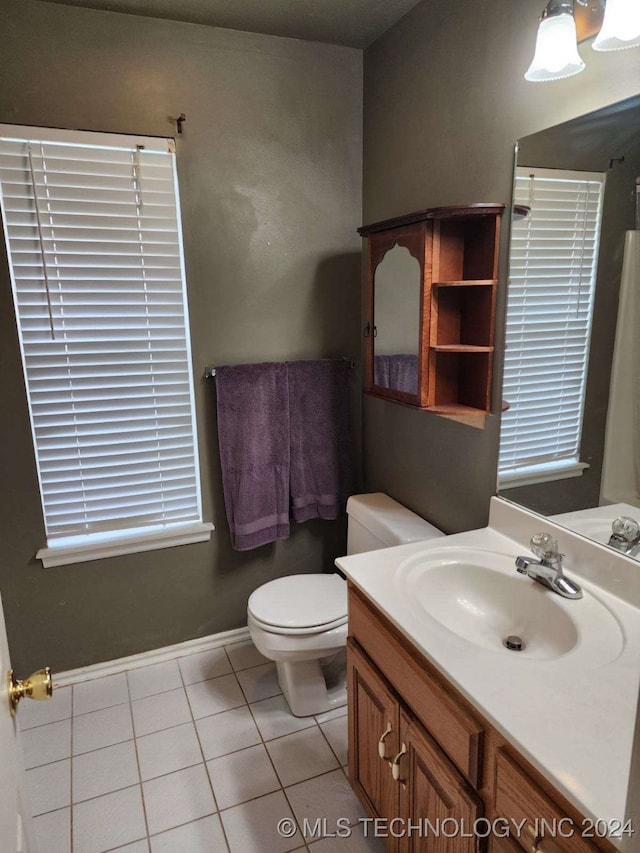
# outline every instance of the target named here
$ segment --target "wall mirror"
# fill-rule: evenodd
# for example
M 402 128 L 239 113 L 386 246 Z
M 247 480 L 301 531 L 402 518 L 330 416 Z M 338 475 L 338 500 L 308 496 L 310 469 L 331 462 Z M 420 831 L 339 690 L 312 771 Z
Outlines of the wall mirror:
M 395 244 L 384 256 L 374 271 L 375 333 L 373 337 L 374 359 L 374 383 L 379 387 L 416 396 L 418 392 L 417 370 L 420 336 L 420 313 L 422 274 L 419 262 L 406 247 Z
M 609 544 L 614 519 L 625 515 L 640 524 L 640 333 L 640 234 L 636 210 L 640 169 L 640 95 L 518 140 L 513 202 L 531 208 L 528 217 L 512 219 L 503 395 L 507 409 L 502 418 L 498 491 L 504 497 L 602 543 Z M 640 528 L 630 524 L 617 532 L 611 546 L 640 559 Z
M 368 320 L 365 335 L 367 339 L 366 387 L 378 396 L 411 405 L 421 406 L 426 404 L 423 387 L 426 376 L 426 360 L 423 356 L 423 329 L 428 320 L 423 311 L 426 291 L 425 274 L 427 267 L 427 255 L 432 245 L 426 222 L 403 222 L 397 227 L 386 228 L 373 225 L 371 234 L 366 226 L 358 232 L 367 237 L 368 259 Z

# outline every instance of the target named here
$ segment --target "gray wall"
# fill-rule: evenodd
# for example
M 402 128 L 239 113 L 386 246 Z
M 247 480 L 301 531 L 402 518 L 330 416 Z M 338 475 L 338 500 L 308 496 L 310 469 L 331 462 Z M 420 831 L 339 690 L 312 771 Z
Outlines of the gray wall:
M 581 48 L 588 66 L 578 77 L 546 84 L 529 84 L 522 78 L 532 56 L 538 19 L 544 4 L 541 0 L 481 0 L 453 3 L 448 0 L 425 0 L 365 52 L 363 206 L 366 223 L 437 205 L 510 201 L 514 144 L 517 138 L 638 93 L 640 74 L 640 50 L 597 54 L 587 45 Z M 500 418 L 490 417 L 483 431 L 373 398 L 364 399 L 365 483 L 368 489 L 384 490 L 449 533 L 480 526 L 487 522 L 489 498 L 495 491 Z M 503 339 L 508 219 L 503 224 L 501 283 L 498 304 L 497 341 Z M 498 351 L 494 388 L 494 410 L 500 401 L 501 357 Z
M 579 477 L 502 490 L 505 497 L 545 515 L 578 510 L 599 505 L 610 382 L 626 231 L 634 227 L 635 197 L 635 179 L 640 173 L 640 97 L 626 101 L 625 108 L 605 109 L 527 137 L 519 142 L 518 165 L 584 171 L 598 171 L 607 173 L 601 229 L 580 458 L 590 466 Z M 608 167 L 613 158 L 625 160 Z
M 359 355 L 360 241 L 355 231 L 361 221 L 362 53 L 351 49 L 21 0 L 8 0 L 0 13 L 3 47 L 0 57 L 0 122 L 155 135 L 174 135 L 171 117 L 185 111 L 187 119 L 177 152 L 190 309 L 205 518 L 218 527 L 210 542 L 46 570 L 33 557 L 45 541 L 5 255 L 0 258 L 0 472 L 0 582 L 14 664 L 21 673 L 45 664 L 63 670 L 245 625 L 246 599 L 255 586 L 275 576 L 326 569 L 345 548 L 345 523 L 311 522 L 298 526 L 289 540 L 241 554 L 230 549 L 220 483 L 214 388 L 202 379 L 204 364 Z M 354 398 L 359 399 L 359 371 L 354 371 Z M 359 432 L 358 404 L 354 406 L 355 433 Z

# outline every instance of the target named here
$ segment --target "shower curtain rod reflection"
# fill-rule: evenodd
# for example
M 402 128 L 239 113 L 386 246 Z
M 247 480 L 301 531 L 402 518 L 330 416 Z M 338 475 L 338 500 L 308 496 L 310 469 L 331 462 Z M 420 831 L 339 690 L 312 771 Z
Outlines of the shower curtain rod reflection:
M 204 371 L 204 378 L 208 379 L 216 376 L 216 367 L 212 365 L 206 365 Z M 337 360 L 341 360 L 347 363 L 350 369 L 354 369 L 356 365 L 355 361 L 342 356 L 342 359 L 334 359 Z

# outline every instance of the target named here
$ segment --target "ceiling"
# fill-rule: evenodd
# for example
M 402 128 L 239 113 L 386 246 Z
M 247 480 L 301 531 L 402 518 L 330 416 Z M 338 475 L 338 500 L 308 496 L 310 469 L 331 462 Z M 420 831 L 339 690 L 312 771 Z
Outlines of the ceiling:
M 366 48 L 421 0 L 63 0 L 65 5 L 151 17 L 343 45 L 359 48 Z M 45 0 L 45 2 L 60 3 L 62 0 Z

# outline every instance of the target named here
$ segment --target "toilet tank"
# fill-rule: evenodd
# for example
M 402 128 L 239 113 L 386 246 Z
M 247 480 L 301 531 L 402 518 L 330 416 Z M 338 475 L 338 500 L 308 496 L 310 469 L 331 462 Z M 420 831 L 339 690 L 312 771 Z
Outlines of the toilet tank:
M 355 554 L 422 540 L 445 536 L 441 531 L 384 493 L 371 493 L 351 496 L 347 502 L 348 524 L 348 532 L 347 555 Z

